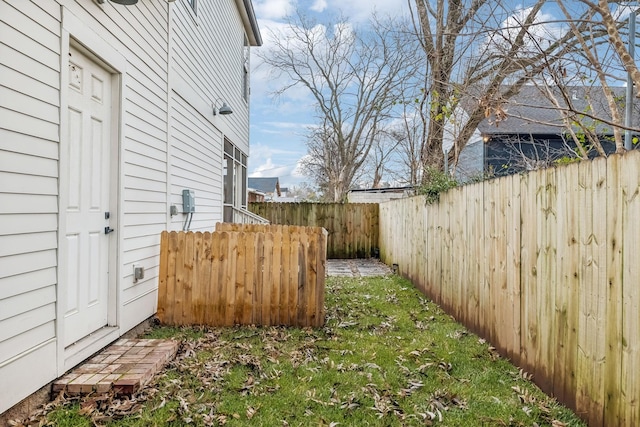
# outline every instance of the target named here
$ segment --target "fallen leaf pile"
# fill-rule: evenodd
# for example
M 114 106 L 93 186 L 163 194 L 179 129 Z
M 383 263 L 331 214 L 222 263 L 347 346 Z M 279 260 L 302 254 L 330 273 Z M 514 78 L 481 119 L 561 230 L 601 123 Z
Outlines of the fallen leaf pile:
M 488 343 L 469 332 L 398 276 L 372 279 L 331 278 L 327 283 L 327 315 L 325 328 L 312 330 L 282 327 L 184 328 L 157 328 L 150 337 L 170 337 L 181 341 L 177 357 L 143 389 L 128 398 L 109 394 L 78 398 L 61 395 L 25 420 L 15 420 L 13 425 L 56 425 L 60 417 L 74 417 L 94 426 L 123 425 L 176 425 L 216 426 L 221 425 L 312 426 L 462 426 L 466 425 L 553 426 L 582 425 L 574 415 L 543 394 L 530 383 L 531 376 L 502 359 Z

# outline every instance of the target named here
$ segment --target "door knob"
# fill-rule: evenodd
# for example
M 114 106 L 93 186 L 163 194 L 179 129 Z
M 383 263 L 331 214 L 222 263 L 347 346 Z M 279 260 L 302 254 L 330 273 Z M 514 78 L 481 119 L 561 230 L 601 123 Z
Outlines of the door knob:
M 108 226 L 104 228 L 105 235 L 106 234 L 108 234 L 114 231 L 116 231 Z

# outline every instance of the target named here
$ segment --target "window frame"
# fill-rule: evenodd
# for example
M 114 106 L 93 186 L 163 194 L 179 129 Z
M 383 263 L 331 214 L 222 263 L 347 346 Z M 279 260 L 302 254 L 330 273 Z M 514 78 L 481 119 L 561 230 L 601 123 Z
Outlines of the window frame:
M 250 58 L 250 47 L 247 35 L 245 33 L 243 38 L 242 59 L 242 92 L 245 102 L 249 102 L 250 90 L 250 80 L 249 76 Z
M 187 3 L 190 7 L 193 13 L 197 16 L 197 6 L 198 0 L 186 0 Z
M 224 222 L 233 222 L 233 214 L 234 210 L 247 210 L 247 196 L 248 192 L 247 185 L 247 162 L 248 156 L 226 138 L 224 139 L 223 158 L 223 217 Z

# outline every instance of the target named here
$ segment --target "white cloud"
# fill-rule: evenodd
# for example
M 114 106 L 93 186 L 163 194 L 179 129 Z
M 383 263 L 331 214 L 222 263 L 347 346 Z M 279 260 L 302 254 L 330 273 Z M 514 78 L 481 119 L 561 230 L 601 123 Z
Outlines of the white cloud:
M 257 0 L 253 2 L 256 15 L 259 19 L 282 19 L 291 13 L 295 7 L 295 0 Z
M 275 20 L 280 20 L 290 14 L 298 7 L 302 12 L 309 11 L 316 13 L 342 13 L 347 16 L 355 22 L 362 22 L 368 19 L 374 11 L 382 15 L 396 15 L 407 11 L 407 3 L 396 0 L 350 0 L 348 1 L 340 0 L 255 0 L 253 2 L 256 15 L 260 20 L 270 19 Z
M 627 21 L 631 12 L 637 10 L 637 6 L 632 3 L 626 4 L 619 4 L 615 10 L 611 10 L 612 17 L 617 21 L 621 22 L 622 21 Z M 611 4 L 610 7 L 611 9 Z
M 363 22 L 370 18 L 374 12 L 381 16 L 389 15 L 396 16 L 406 13 L 408 10 L 407 2 L 395 0 L 351 0 L 347 1 L 341 0 L 328 0 L 327 9 L 335 11 L 341 11 L 344 15 L 349 17 L 353 22 Z
M 275 147 L 271 145 L 267 145 L 260 143 L 255 143 L 251 145 L 250 152 L 250 156 L 253 158 L 258 158 L 262 162 L 269 161 L 273 156 L 293 155 L 296 159 L 297 157 L 296 153 L 290 148 L 280 147 Z M 302 151 L 306 151 L 304 148 Z
M 546 48 L 548 44 L 558 39 L 564 31 L 562 27 L 558 24 L 552 22 L 556 20 L 552 15 L 538 12 L 533 21 L 533 25 L 528 28 L 527 33 L 524 39 L 524 45 L 520 50 L 520 54 L 534 54 L 538 53 L 540 48 Z M 487 37 L 486 47 L 491 50 L 495 49 L 502 52 L 506 52 L 511 48 L 511 44 L 522 30 L 522 26 L 532 12 L 533 7 L 516 9 L 501 25 L 502 29 Z
M 290 176 L 295 166 L 296 165 L 279 165 L 273 164 L 272 159 L 268 158 L 265 163 L 259 165 L 250 173 L 250 177 L 275 177 Z
M 301 164 L 302 160 L 307 156 L 304 151 L 298 152 L 261 144 L 254 144 L 251 149 L 249 177 L 278 177 L 280 181 L 281 186 L 293 186 L 309 180 L 304 174 Z M 273 159 L 278 159 L 275 163 Z
M 303 178 L 307 178 L 304 172 L 304 167 L 303 165 L 305 160 L 307 160 L 311 157 L 307 154 L 301 158 L 297 161 L 296 165 L 291 174 L 293 177 L 303 179 Z
M 284 165 L 274 164 L 271 158 L 267 158 L 265 162 L 257 166 L 249 175 L 251 177 L 276 177 L 279 179 L 281 187 L 291 187 L 299 184 L 309 179 L 302 173 L 302 171 L 300 164 L 301 158 L 296 163 L 289 165 Z
M 326 0 L 316 0 L 312 6 L 310 8 L 312 11 L 320 13 L 324 11 L 328 6 Z

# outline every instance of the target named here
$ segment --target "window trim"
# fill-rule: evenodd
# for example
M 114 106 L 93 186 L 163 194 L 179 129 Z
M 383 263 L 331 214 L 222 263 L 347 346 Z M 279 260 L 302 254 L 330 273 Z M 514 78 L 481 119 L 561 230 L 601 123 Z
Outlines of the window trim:
M 244 101 L 248 103 L 250 94 L 250 47 L 247 35 L 245 33 L 243 38 L 242 59 L 242 93 Z
M 223 221 L 227 222 L 231 222 L 233 218 L 233 210 L 247 210 L 248 206 L 248 183 L 247 162 L 248 156 L 230 141 L 225 137 L 223 152 L 223 174 L 222 178 L 223 184 Z
M 190 6 L 190 10 L 191 10 L 193 14 L 197 16 L 198 2 L 198 0 L 187 0 L 187 4 Z

